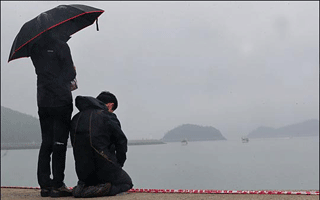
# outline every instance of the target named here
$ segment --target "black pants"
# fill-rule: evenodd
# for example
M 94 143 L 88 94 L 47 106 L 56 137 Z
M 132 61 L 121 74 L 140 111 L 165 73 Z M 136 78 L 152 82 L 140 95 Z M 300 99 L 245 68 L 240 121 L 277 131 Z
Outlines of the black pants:
M 66 159 L 67 141 L 69 136 L 71 117 L 73 109 L 73 105 L 71 103 L 70 105 L 59 107 L 39 107 L 38 110 L 41 128 L 42 141 L 39 153 L 38 162 L 38 167 L 37 172 L 38 182 L 41 188 L 53 186 L 54 187 L 61 187 L 64 183 L 63 184 L 64 179 L 65 163 Z M 51 168 L 50 164 L 51 160 L 51 153 L 52 155 L 52 169 L 53 179 L 50 178 L 51 172 Z
M 111 183 L 111 187 L 109 193 L 106 195 L 111 196 L 127 191 L 133 187 L 132 179 L 121 167 L 110 162 L 103 157 L 99 154 L 91 147 L 89 135 L 85 134 L 78 134 L 76 135 L 71 135 L 71 138 L 73 146 L 73 151 L 77 176 L 79 180 L 78 185 L 82 184 L 86 186 L 96 186 L 96 189 L 98 189 L 100 184 L 107 183 Z M 84 197 L 94 196 L 98 197 L 101 194 L 93 194 L 87 190 L 93 190 L 86 187 L 81 190 L 77 190 L 76 196 L 82 196 L 79 194 L 83 193 Z M 86 196 L 87 193 L 90 196 Z
M 76 197 L 84 197 L 82 198 L 89 197 L 112 196 L 116 195 L 120 193 L 125 192 L 129 190 L 133 187 L 132 181 L 129 175 L 122 169 L 118 172 L 118 176 L 115 177 L 117 178 L 111 181 L 96 181 L 101 183 L 95 185 L 89 184 L 89 185 L 79 179 L 78 184 L 75 188 L 78 187 L 82 187 L 79 185 L 83 185 L 84 187 L 76 189 L 73 194 Z M 106 187 L 104 186 L 99 185 L 105 183 L 111 183 L 111 188 L 110 188 L 108 193 L 104 193 L 102 188 Z M 108 176 L 108 174 L 105 175 Z

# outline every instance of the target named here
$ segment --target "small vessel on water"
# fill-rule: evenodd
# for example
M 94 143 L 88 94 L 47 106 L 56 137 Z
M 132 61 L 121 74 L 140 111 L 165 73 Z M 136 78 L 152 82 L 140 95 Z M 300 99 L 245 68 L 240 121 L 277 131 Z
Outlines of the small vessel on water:
M 248 143 L 249 142 L 249 138 L 247 137 L 241 137 L 242 143 Z
M 183 145 L 187 145 L 188 143 L 187 139 L 186 138 L 182 140 L 181 143 Z

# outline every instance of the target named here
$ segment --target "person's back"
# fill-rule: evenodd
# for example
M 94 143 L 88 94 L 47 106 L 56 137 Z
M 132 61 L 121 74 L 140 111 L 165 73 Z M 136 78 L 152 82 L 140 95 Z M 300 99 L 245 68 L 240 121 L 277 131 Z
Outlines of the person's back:
M 114 195 L 120 192 L 126 191 L 133 187 L 132 182 L 130 177 L 122 168 L 126 159 L 127 145 L 127 139 L 125 135 L 121 130 L 120 123 L 115 114 L 109 112 L 104 102 L 92 97 L 77 96 L 75 101 L 76 105 L 80 112 L 75 115 L 72 120 L 70 133 L 77 175 L 79 180 L 77 188 L 74 193 L 74 197 L 84 197 L 95 196 Z M 98 194 L 95 192 L 92 193 L 88 187 L 92 186 L 97 188 L 98 184 L 112 183 L 111 184 L 110 192 L 106 192 L 109 194 Z M 85 185 L 87 189 L 83 189 Z
M 54 107 L 67 105 L 72 103 L 72 96 L 70 88 L 70 82 L 75 78 L 76 74 L 71 56 L 70 49 L 66 42 L 54 38 L 48 35 L 44 35 L 32 46 L 31 53 L 31 59 L 35 68 L 35 71 L 37 75 L 37 97 L 39 107 Z

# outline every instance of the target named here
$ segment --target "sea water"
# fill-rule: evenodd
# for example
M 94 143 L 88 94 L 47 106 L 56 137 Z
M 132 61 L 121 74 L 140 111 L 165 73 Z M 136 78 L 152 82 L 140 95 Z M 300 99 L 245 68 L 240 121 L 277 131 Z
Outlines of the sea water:
M 185 146 L 178 142 L 156 145 L 146 145 L 128 146 L 127 160 L 123 169 L 131 176 L 135 188 L 158 189 L 205 189 L 228 190 L 319 190 L 319 137 L 304 137 L 306 138 L 264 139 L 252 139 L 247 143 L 243 143 L 239 140 L 190 142 Z M 30 186 L 34 187 L 38 186 L 36 175 L 38 153 L 38 149 L 31 150 L 1 150 L 1 186 Z M 72 149 L 68 147 L 65 176 L 65 181 L 66 185 L 72 187 L 76 185 L 77 180 Z

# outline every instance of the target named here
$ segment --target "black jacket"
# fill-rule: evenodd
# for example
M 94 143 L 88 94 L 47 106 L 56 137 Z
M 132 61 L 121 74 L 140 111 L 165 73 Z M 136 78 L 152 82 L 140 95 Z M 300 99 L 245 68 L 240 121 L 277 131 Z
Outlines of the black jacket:
M 75 104 L 79 111 L 72 119 L 70 135 L 75 157 L 76 164 L 85 165 L 85 162 L 95 162 L 90 156 L 89 150 L 97 153 L 107 161 L 111 163 L 116 167 L 122 168 L 126 159 L 127 145 L 127 139 L 124 133 L 122 132 L 120 123 L 115 114 L 108 111 L 108 109 L 104 103 L 95 98 L 86 96 L 77 96 L 75 100 Z M 88 154 L 88 158 L 84 157 Z
M 37 102 L 39 107 L 51 107 L 64 106 L 72 103 L 72 96 L 70 88 L 70 82 L 76 77 L 76 73 L 72 59 L 71 54 L 69 47 L 67 43 L 60 40 L 49 37 L 43 36 L 39 41 L 32 46 L 31 53 L 31 59 L 35 68 L 35 71 L 37 75 Z

